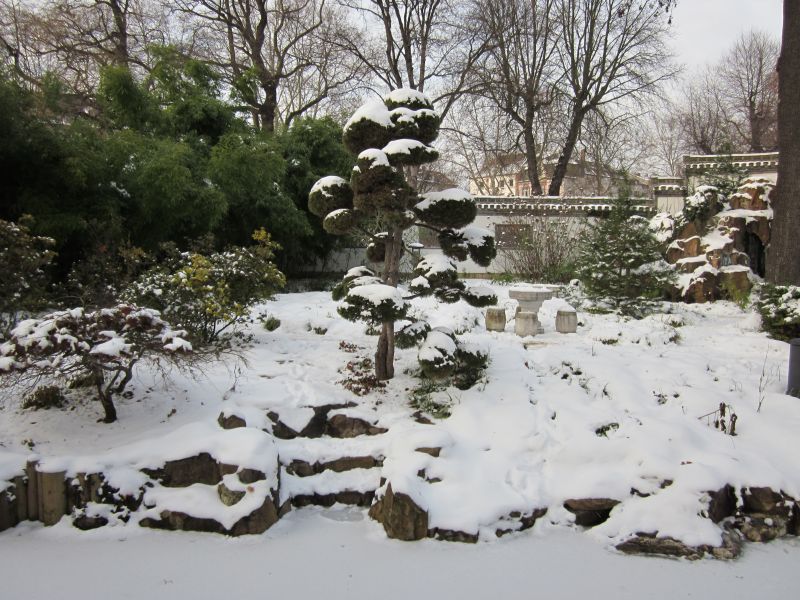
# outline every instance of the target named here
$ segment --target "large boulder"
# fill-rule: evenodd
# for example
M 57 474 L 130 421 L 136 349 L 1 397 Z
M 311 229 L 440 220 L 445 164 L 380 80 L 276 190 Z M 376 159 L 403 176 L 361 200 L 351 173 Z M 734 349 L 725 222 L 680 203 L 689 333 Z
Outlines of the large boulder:
M 368 512 L 371 517 L 382 524 L 386 533 L 389 538 L 410 541 L 424 539 L 428 534 L 428 513 L 418 506 L 406 493 L 395 493 L 389 482 L 383 495 L 372 506 Z

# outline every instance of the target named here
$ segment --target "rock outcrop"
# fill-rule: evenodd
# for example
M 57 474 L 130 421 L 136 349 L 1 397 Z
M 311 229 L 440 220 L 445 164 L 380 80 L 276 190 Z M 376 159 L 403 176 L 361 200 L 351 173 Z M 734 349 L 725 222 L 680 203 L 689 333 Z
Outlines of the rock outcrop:
M 727 199 L 711 186 L 700 186 L 694 196 L 687 198 L 683 213 L 674 218 L 667 215 L 658 215 L 650 224 L 666 245 L 665 258 L 678 271 L 678 283 L 672 294 L 675 298 L 688 302 L 700 303 L 723 298 L 736 300 L 747 296 L 751 288 L 750 274 L 764 275 L 765 248 L 769 244 L 772 213 L 769 199 L 773 186 L 769 181 L 761 179 L 748 179 Z

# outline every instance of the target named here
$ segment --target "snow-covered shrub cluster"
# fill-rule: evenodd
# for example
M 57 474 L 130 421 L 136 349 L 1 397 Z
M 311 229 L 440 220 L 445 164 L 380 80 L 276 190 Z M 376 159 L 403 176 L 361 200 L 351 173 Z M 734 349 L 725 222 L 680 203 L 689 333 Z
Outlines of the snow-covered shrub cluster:
M 104 410 L 104 422 L 116 421 L 116 412 L 112 395 L 122 393 L 132 377 L 134 367 L 139 361 L 163 356 L 173 361 L 192 351 L 192 346 L 185 338 L 187 332 L 172 330 L 156 311 L 125 304 L 92 312 L 86 312 L 81 308 L 52 313 L 40 318 L 21 321 L 12 331 L 9 339 L 0 346 L 0 376 L 5 383 L 30 388 L 37 386 L 43 380 L 62 384 L 78 378 L 91 380 Z
M 47 280 L 43 269 L 53 260 L 55 254 L 51 249 L 54 244 L 53 239 L 32 235 L 26 226 L 7 221 L 0 220 L 0 335 L 7 332 L 16 323 L 19 314 L 41 308 Z
M 762 318 L 762 328 L 777 339 L 788 340 L 800 337 L 800 287 L 794 286 L 763 285 L 757 306 Z
M 577 275 L 583 285 L 583 290 L 588 298 L 608 304 L 610 308 L 629 315 L 641 315 L 654 300 L 664 296 L 674 277 L 674 272 L 663 259 L 659 242 L 646 219 L 633 214 L 630 198 L 622 197 L 614 202 L 609 216 L 592 226 L 579 249 Z
M 123 293 L 123 300 L 157 308 L 168 322 L 187 330 L 195 341 L 205 343 L 217 343 L 229 340 L 230 334 L 236 333 L 237 327 L 247 320 L 251 305 L 271 298 L 274 293 L 284 285 L 286 279 L 272 262 L 275 245 L 268 234 L 261 228 L 252 235 L 258 244 L 252 248 L 233 247 L 223 252 L 205 255 L 191 252 L 177 253 L 143 275 Z
M 420 165 L 437 160 L 438 152 L 429 145 L 437 138 L 440 120 L 429 99 L 416 90 L 402 89 L 390 92 L 381 101 L 366 103 L 354 113 L 344 128 L 344 145 L 358 157 L 349 182 L 339 177 L 322 177 L 309 192 L 309 210 L 321 218 L 326 231 L 335 235 L 345 235 L 377 221 L 386 225 L 386 230 L 371 234 L 367 254 L 369 260 L 382 266 L 381 276 L 364 267 L 352 269 L 333 292 L 334 298 L 344 301 L 339 312 L 347 319 L 364 321 L 381 330 L 375 359 L 376 377 L 389 380 L 394 374 L 395 321 L 407 318 L 410 298 L 433 295 L 441 301 L 451 303 L 462 299 L 475 306 L 486 306 L 496 303 L 495 294 L 466 286 L 457 278 L 456 261 L 470 260 L 486 267 L 496 255 L 493 235 L 487 230 L 471 226 L 478 210 L 469 193 L 455 188 L 418 195 L 414 183 Z M 397 289 L 401 257 L 407 249 L 402 232 L 413 226 L 434 230 L 438 235 L 444 256 L 423 258 L 414 269 L 414 278 L 410 286 L 411 297 L 406 297 Z M 425 349 L 426 337 L 419 335 L 405 338 L 421 344 Z
M 699 186 L 696 190 L 694 195 L 687 197 L 685 201 L 682 216 L 685 221 L 690 222 L 696 221 L 700 222 L 704 222 L 712 215 L 719 211 L 721 207 L 720 202 L 720 195 L 717 188 L 713 186 Z

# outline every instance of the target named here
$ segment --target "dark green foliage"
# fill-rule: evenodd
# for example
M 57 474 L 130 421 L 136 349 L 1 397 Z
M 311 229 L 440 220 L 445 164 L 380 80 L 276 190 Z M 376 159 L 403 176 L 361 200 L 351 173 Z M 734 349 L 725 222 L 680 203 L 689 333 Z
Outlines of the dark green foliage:
M 395 339 L 397 347 L 403 349 L 414 347 L 419 345 L 427 336 L 431 329 L 430 325 L 425 321 L 415 321 L 405 326 L 395 333 Z
M 311 226 L 311 234 L 295 241 L 296 247 L 283 242 L 286 267 L 291 273 L 293 265 L 302 264 L 314 259 L 323 257 L 333 248 L 336 238 L 324 232 L 319 219 L 311 217 L 307 212 L 307 197 L 314 183 L 322 177 L 329 174 L 349 179 L 354 160 L 343 144 L 341 127 L 328 117 L 320 119 L 306 118 L 295 120 L 289 129 L 279 134 L 277 138 L 282 150 L 285 161 L 285 177 L 282 187 L 297 207 L 304 212 Z M 352 199 L 347 206 L 337 206 L 337 208 L 352 208 Z
M 335 176 L 324 178 L 312 187 L 307 198 L 309 198 L 308 205 L 309 211 L 316 216 L 323 218 L 329 213 L 338 209 L 353 208 L 353 193 L 352 189 L 347 181 Z
M 366 256 L 368 261 L 377 263 L 384 262 L 386 251 L 386 244 L 384 240 L 376 237 L 371 240 L 366 249 Z
M 391 142 L 382 149 L 386 154 L 390 164 L 394 167 L 401 167 L 405 165 L 420 165 L 436 161 L 439 157 L 439 153 L 436 149 L 421 143 L 417 144 L 404 144 L 400 147 L 407 149 L 409 151 L 397 151 L 396 146 L 397 142 Z
M 404 319 L 409 308 L 398 289 L 381 283 L 372 283 L 374 284 L 352 286 L 343 300 L 343 305 L 339 307 L 338 311 L 344 318 L 354 321 L 360 320 L 375 326 L 385 323 L 392 323 L 398 320 Z M 379 300 L 370 292 L 381 292 Z
M 439 380 L 449 377 L 455 370 L 457 366 L 457 343 L 454 333 L 446 327 L 437 327 L 428 333 L 420 349 L 418 357 L 423 374 L 430 379 Z
M 767 284 L 761 288 L 757 307 L 762 319 L 762 328 L 774 338 L 787 341 L 800 337 L 800 287 L 794 286 L 782 286 Z
M 51 249 L 55 242 L 49 238 L 31 235 L 30 230 L 23 224 L 16 224 L 0 219 L 0 334 L 6 333 L 16 323 L 19 312 L 28 314 L 44 307 L 47 278 L 44 270 L 51 262 L 55 256 Z
M 442 252 L 447 256 L 460 261 L 465 261 L 468 257 L 468 251 L 466 241 L 461 233 L 450 229 L 443 229 L 438 234 L 438 239 Z
M 284 192 L 282 186 L 286 171 L 286 165 L 280 146 L 275 140 L 258 133 L 239 134 L 232 133 L 222 137 L 217 145 L 212 148 L 208 171 L 211 181 L 227 201 L 227 211 L 213 231 L 223 244 L 245 245 L 250 242 L 250 236 L 254 227 L 269 227 L 274 233 L 274 239 L 284 250 L 283 256 L 297 256 L 301 251 L 302 242 L 313 234 L 305 215 Z
M 357 155 L 364 150 L 371 148 L 381 148 L 392 139 L 392 129 L 367 118 L 350 122 L 344 132 L 343 139 L 345 146 L 352 154 Z
M 323 222 L 323 227 L 326 232 L 335 235 L 345 235 L 355 227 L 358 222 L 358 215 L 356 211 L 351 209 L 339 209 L 327 215 Z
M 483 286 L 473 286 L 471 287 L 467 287 L 462 293 L 462 297 L 469 305 L 477 307 L 485 307 L 497 305 L 497 297 L 490 288 Z
M 487 236 L 482 239 L 482 243 L 478 244 L 468 243 L 467 247 L 468 249 L 470 258 L 477 264 L 486 268 L 496 256 L 497 252 L 495 244 L 495 238 L 492 236 Z
M 651 301 L 664 296 L 669 285 L 674 279 L 674 271 L 663 261 L 659 244 L 648 225 L 648 221 L 633 214 L 630 198 L 623 196 L 615 201 L 609 216 L 591 227 L 580 246 L 577 262 L 577 273 L 586 294 L 590 299 L 607 301 L 616 309 L 625 314 L 639 315 Z
M 454 229 L 463 228 L 473 222 L 477 214 L 477 207 L 469 194 L 460 190 L 448 190 L 444 192 L 435 192 L 426 194 L 423 201 L 417 204 L 414 208 L 421 220 L 433 226 Z

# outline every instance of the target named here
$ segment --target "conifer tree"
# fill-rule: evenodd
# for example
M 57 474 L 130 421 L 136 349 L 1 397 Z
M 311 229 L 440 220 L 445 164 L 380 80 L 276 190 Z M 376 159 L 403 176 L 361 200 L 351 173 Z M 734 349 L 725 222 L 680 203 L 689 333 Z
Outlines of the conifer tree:
M 456 188 L 419 195 L 408 181 L 420 165 L 435 161 L 439 152 L 429 145 L 437 138 L 440 120 L 429 99 L 417 90 L 400 89 L 388 93 L 381 101 L 366 103 L 354 113 L 344 128 L 344 144 L 357 158 L 349 182 L 339 177 L 325 177 L 316 182 L 309 193 L 309 211 L 323 219 L 323 226 L 330 234 L 341 235 L 363 229 L 367 222 L 386 223 L 386 230 L 371 235 L 367 253 L 368 260 L 382 265 L 381 276 L 364 267 L 352 269 L 334 291 L 334 298 L 344 300 L 339 314 L 351 320 L 363 320 L 381 329 L 375 360 L 376 376 L 383 381 L 394 376 L 395 322 L 407 317 L 410 298 L 434 295 L 441 301 L 450 303 L 463 299 L 476 307 L 495 304 L 496 298 L 488 288 L 466 287 L 457 277 L 456 262 L 470 258 L 479 265 L 487 266 L 496 254 L 493 234 L 487 230 L 471 226 L 478 209 L 469 193 Z M 427 228 L 437 233 L 443 253 L 420 260 L 416 266 L 407 297 L 398 288 L 401 258 L 406 248 L 402 232 L 414 226 Z M 413 323 L 397 333 L 403 344 L 422 343 L 420 361 L 432 371 L 440 364 L 446 367 L 453 362 L 457 347 L 433 350 L 439 346 L 425 343 L 429 335 L 440 335 L 424 323 Z M 432 355 L 441 350 L 442 361 Z
M 583 285 L 587 296 L 594 300 L 604 301 L 623 314 L 638 315 L 655 299 L 664 295 L 675 275 L 674 271 L 663 259 L 659 242 L 649 227 L 649 221 L 635 213 L 628 193 L 624 190 L 613 204 L 609 215 L 595 224 L 589 231 L 579 249 L 577 274 Z

